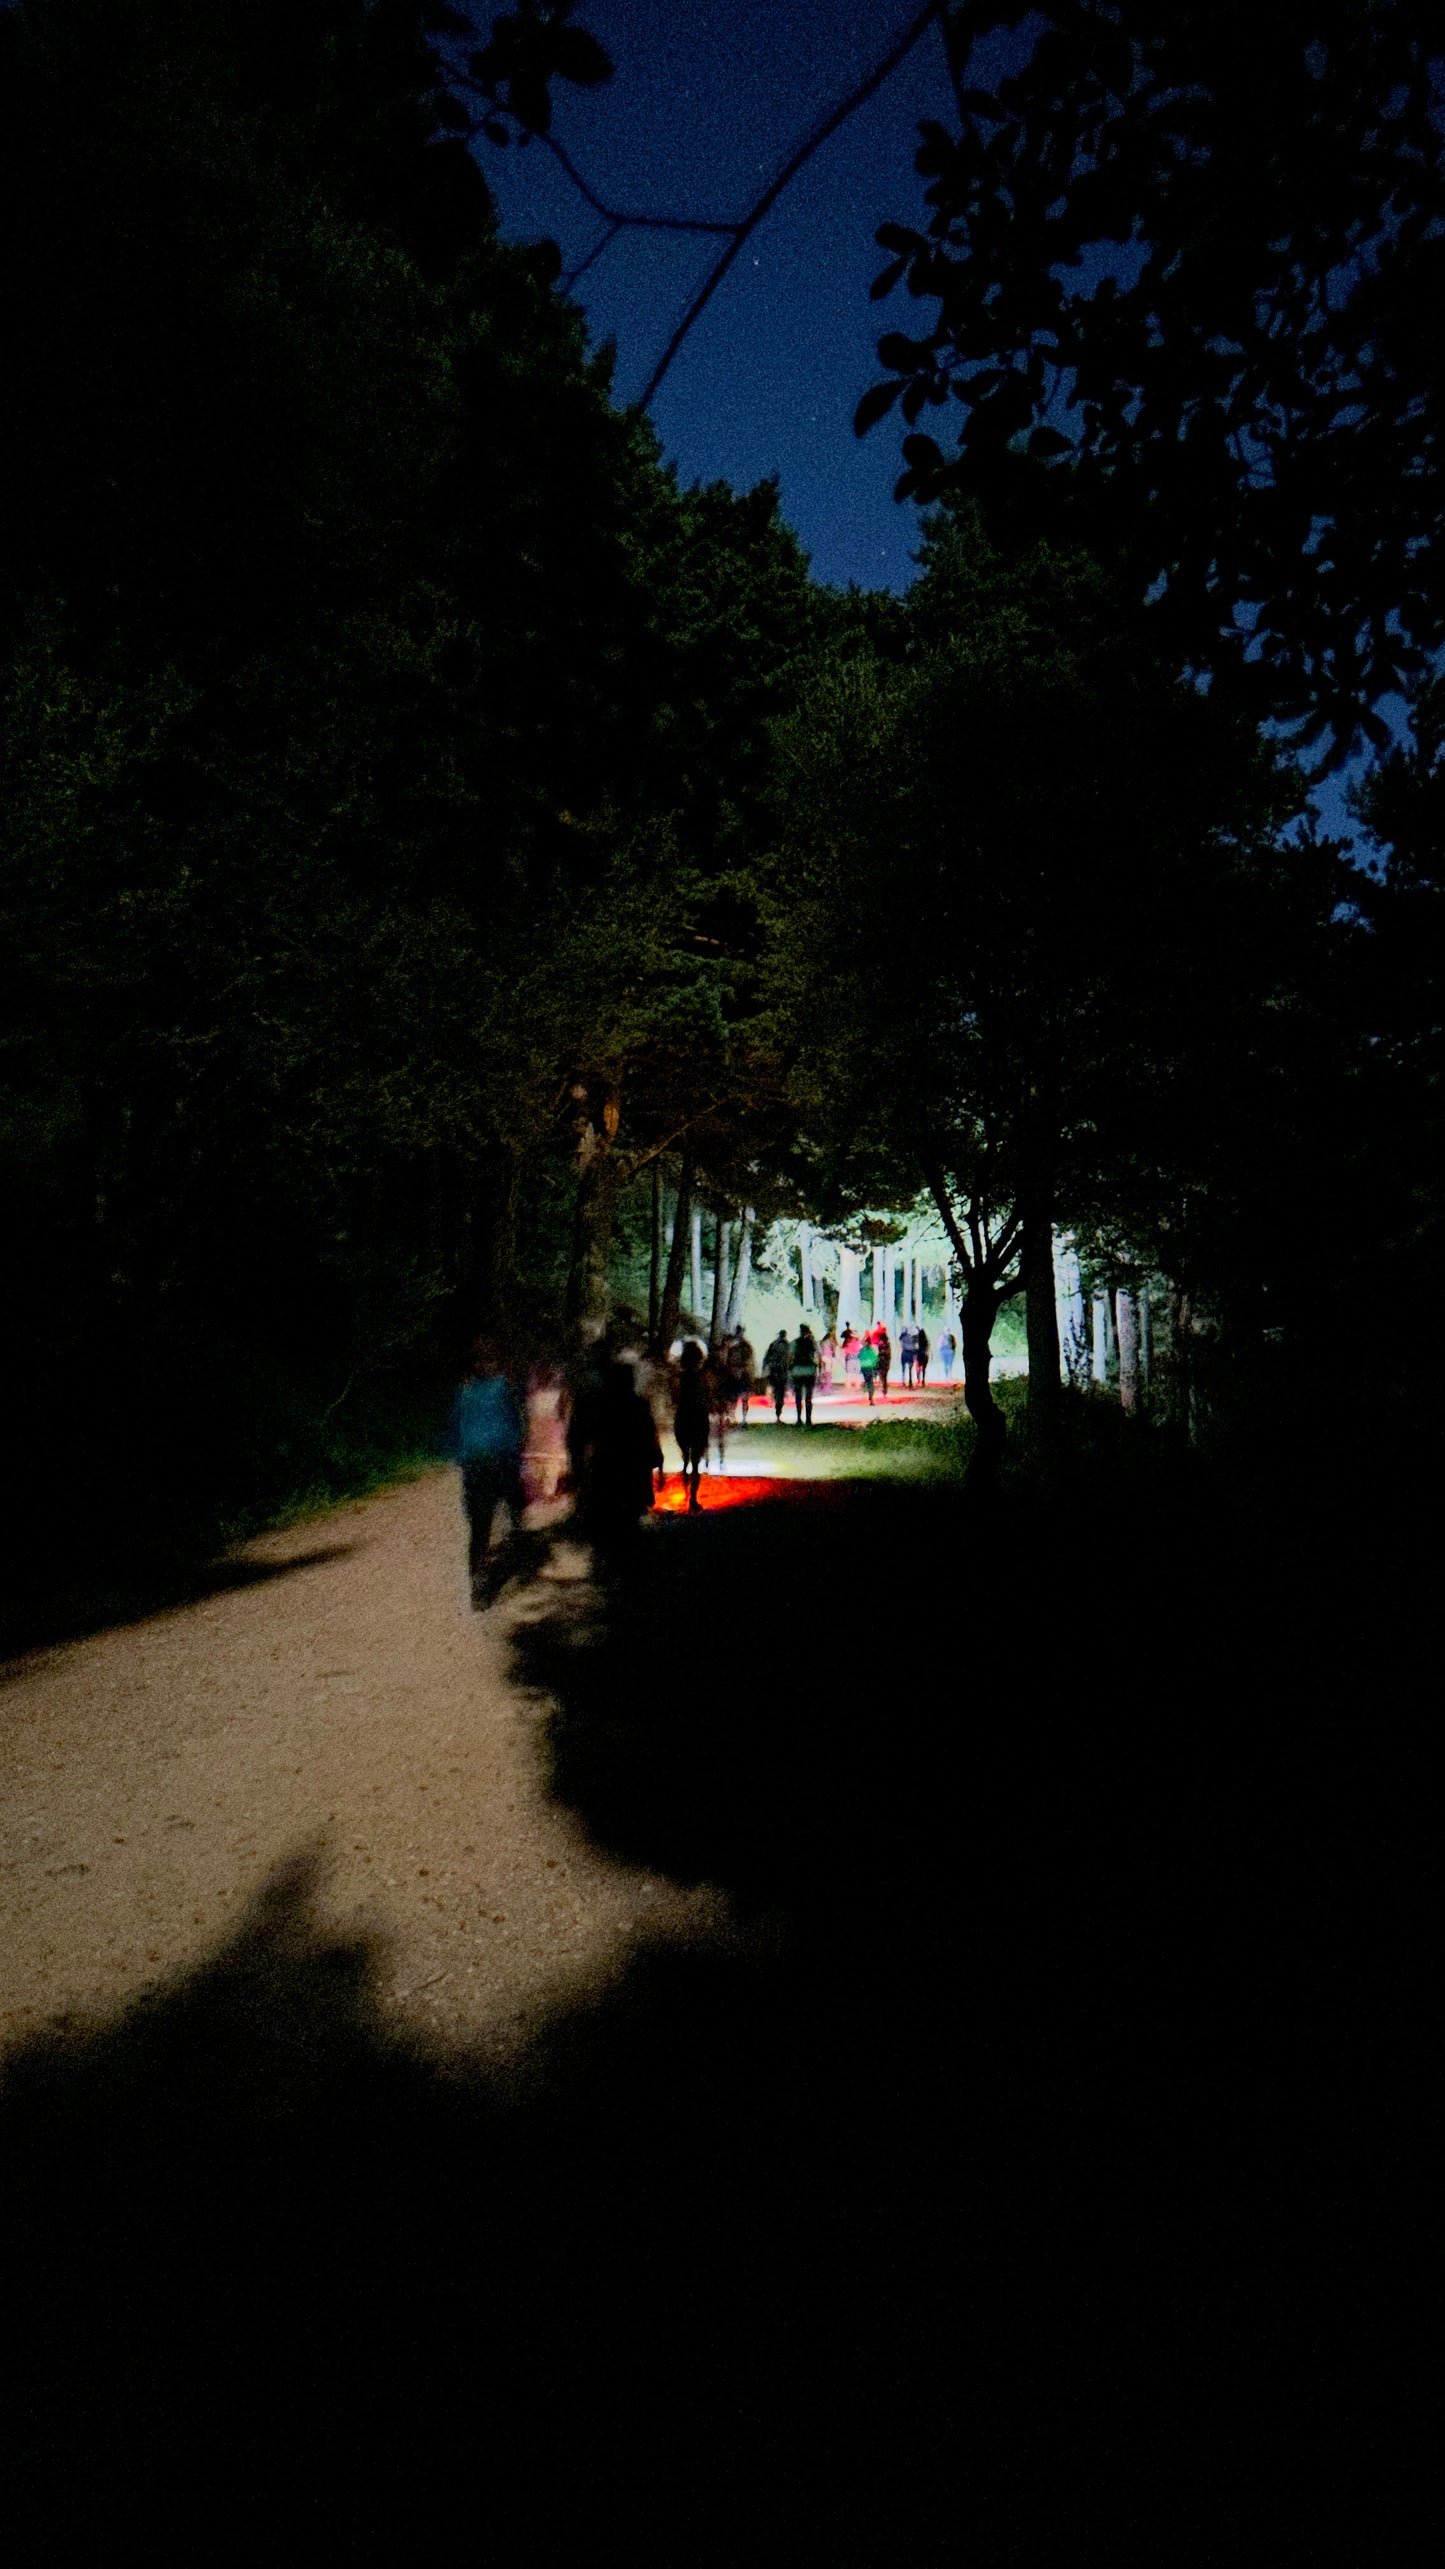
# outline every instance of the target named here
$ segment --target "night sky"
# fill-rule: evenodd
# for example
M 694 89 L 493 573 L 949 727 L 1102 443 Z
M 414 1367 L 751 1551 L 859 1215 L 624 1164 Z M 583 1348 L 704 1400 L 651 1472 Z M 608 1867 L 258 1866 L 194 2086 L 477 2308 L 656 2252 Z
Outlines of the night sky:
M 912 164 L 921 117 L 947 118 L 953 105 L 938 34 L 931 30 L 883 90 L 831 139 L 769 214 L 680 352 L 652 408 L 657 429 L 684 482 L 722 478 L 742 489 L 776 472 L 784 511 L 823 580 L 902 589 L 912 577 L 918 517 L 890 496 L 901 465 L 893 422 L 856 441 L 851 412 L 877 371 L 873 348 L 882 329 L 908 325 L 907 297 L 871 305 L 867 286 L 885 263 L 872 238 L 880 221 L 917 219 L 923 198 Z M 672 0 L 589 0 L 581 16 L 613 55 L 615 79 L 595 93 L 557 87 L 555 131 L 598 194 L 621 208 L 737 219 L 817 118 L 855 85 L 917 13 L 919 0 Z M 723 242 L 630 232 L 613 241 L 576 289 L 597 338 L 616 341 L 618 398 L 634 399 Z M 510 235 L 555 237 L 570 271 L 592 247 L 603 228 L 541 146 L 499 151 L 481 141 L 476 148 Z
M 688 338 L 655 399 L 651 416 L 684 483 L 722 478 L 741 489 L 775 473 L 785 513 L 822 580 L 903 590 L 915 575 L 918 513 L 891 496 L 900 465 L 898 422 L 887 419 L 860 441 L 850 425 L 858 397 L 877 376 L 875 344 L 883 329 L 909 328 L 919 308 L 901 293 L 874 305 L 867 289 L 886 261 L 872 237 L 881 221 L 917 222 L 925 209 L 913 161 L 920 119 L 956 116 L 938 31 L 930 30 L 881 91 L 824 145 L 764 220 Z M 613 81 L 592 92 L 556 85 L 554 131 L 599 197 L 621 209 L 737 220 L 814 123 L 864 76 L 918 13 L 912 0 L 588 0 L 579 14 L 614 59 Z M 626 231 L 605 248 L 575 289 L 597 341 L 615 341 L 617 399 L 635 399 L 722 245 L 721 239 Z M 476 148 L 509 236 L 557 239 L 567 275 L 595 248 L 604 228 L 542 145 L 500 150 L 479 139 Z M 1312 799 L 1326 827 L 1348 836 L 1343 779 L 1331 779 Z M 1004 69 L 1002 36 L 996 64 L 975 56 L 975 74 Z

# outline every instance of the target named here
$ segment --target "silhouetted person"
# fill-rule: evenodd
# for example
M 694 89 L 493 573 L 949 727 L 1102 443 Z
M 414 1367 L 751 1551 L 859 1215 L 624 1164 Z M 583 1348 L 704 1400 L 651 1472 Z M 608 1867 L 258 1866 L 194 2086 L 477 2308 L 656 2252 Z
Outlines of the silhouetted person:
M 684 1482 L 687 1488 L 689 1513 L 700 1507 L 699 1483 L 701 1466 L 707 1454 L 711 1425 L 712 1407 L 703 1347 L 696 1341 L 688 1341 L 682 1349 L 674 1411 L 674 1433 L 681 1453 Z
M 578 1450 L 578 1510 L 581 1529 L 600 1550 L 614 1553 L 630 1544 L 654 1500 L 653 1472 L 661 1470 L 663 1460 L 650 1406 L 637 1390 L 631 1366 L 623 1360 L 610 1361 L 595 1392 L 583 1405 Z
M 746 1427 L 748 1423 L 748 1404 L 752 1395 L 755 1366 L 754 1350 L 746 1336 L 740 1330 L 732 1342 L 730 1359 L 731 1365 L 732 1396 L 737 1408 L 739 1426 Z
M 764 1368 L 773 1400 L 776 1422 L 781 1424 L 789 1385 L 791 1366 L 791 1351 L 786 1333 L 781 1329 L 766 1351 L 764 1362 Z
M 915 1359 L 915 1378 L 919 1387 L 926 1387 L 926 1377 L 930 1354 L 930 1343 L 926 1330 L 920 1325 L 916 1332 Z
M 886 1399 L 893 1354 L 892 1341 L 885 1325 L 880 1324 L 873 1336 L 877 1358 L 878 1387 L 882 1396 Z
M 951 1380 L 957 1349 L 956 1341 L 951 1331 L 946 1331 L 940 1341 L 939 1356 L 945 1381 Z
M 813 1403 L 818 1371 L 817 1346 L 810 1328 L 804 1322 L 791 1351 L 790 1370 L 794 1394 L 796 1424 L 812 1427 L 813 1419 Z
M 900 1332 L 899 1347 L 902 1383 L 911 1388 L 914 1376 L 914 1367 L 917 1344 L 917 1333 L 911 1322 L 905 1322 Z
M 526 1433 L 524 1404 L 506 1373 L 496 1341 L 484 1336 L 472 1345 L 469 1373 L 456 1392 L 447 1428 L 446 1447 L 461 1469 L 463 1499 L 469 1523 L 468 1562 L 473 1606 L 480 1609 L 491 1603 L 509 1572 L 511 1549 L 520 1528 L 523 1505 L 521 1469 Z M 504 1503 L 512 1516 L 510 1541 L 489 1564 L 489 1552 L 496 1508 Z

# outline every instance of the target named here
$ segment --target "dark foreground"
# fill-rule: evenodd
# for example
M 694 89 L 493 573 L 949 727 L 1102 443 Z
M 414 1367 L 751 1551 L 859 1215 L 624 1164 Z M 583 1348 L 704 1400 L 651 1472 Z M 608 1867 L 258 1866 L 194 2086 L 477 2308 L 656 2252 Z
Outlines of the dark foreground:
M 731 1951 L 643 1953 L 621 1989 L 556 2026 L 521 2075 L 501 2083 L 400 2045 L 376 2007 L 367 1952 L 318 1939 L 301 1879 L 279 1890 L 214 1966 L 96 2035 L 34 2047 L 14 2060 L 3 2114 L 9 2508 L 35 2553 L 86 2539 L 166 2556 L 418 2553 L 434 2539 L 504 2562 L 612 2555 L 657 2564 L 1396 2557 L 1419 2500 L 1413 2273 L 1425 2197 L 1426 1672 L 1414 1652 L 1417 1554 L 1380 1523 L 1344 1557 L 1319 1519 L 1245 1525 L 1206 1501 L 1117 1493 L 1100 1509 L 1012 1509 L 981 1531 L 954 1494 L 868 1486 L 813 1510 L 760 1505 L 661 1529 L 610 1603 L 524 1631 L 525 1676 L 553 1693 L 553 1783 L 605 1847 L 734 1894 L 740 1932 Z

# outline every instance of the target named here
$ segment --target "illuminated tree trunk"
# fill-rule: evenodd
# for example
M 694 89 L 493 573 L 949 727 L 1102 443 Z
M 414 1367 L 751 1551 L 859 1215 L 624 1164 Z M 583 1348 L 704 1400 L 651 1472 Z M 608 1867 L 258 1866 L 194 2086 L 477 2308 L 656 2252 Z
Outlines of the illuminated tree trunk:
M 1132 1293 L 1120 1290 L 1116 1297 L 1120 1398 L 1122 1409 L 1131 1414 L 1137 1409 L 1138 1393 L 1138 1362 L 1139 1338 L 1137 1304 Z
M 694 1207 L 691 1216 L 691 1308 L 695 1324 L 699 1318 L 704 1305 L 703 1267 L 703 1216 L 701 1207 Z
M 678 1333 L 691 1223 L 694 1163 L 691 1151 L 684 1149 L 681 1161 L 672 1235 L 663 1287 L 654 1352 L 665 1355 Z
M 814 1312 L 813 1282 L 811 1263 L 811 1234 L 809 1225 L 801 1223 L 797 1226 L 796 1241 L 799 1269 L 800 1295 L 801 1308 L 806 1316 Z
M 731 1334 L 742 1326 L 750 1281 L 753 1229 L 755 1218 L 754 1207 L 744 1206 L 740 1229 L 737 1254 L 727 1308 L 725 1327 Z
M 1027 1410 L 1030 1434 L 1044 1439 L 1051 1435 L 1058 1421 L 1061 1371 L 1053 1244 L 1051 1189 L 1037 1182 L 1024 1197 L 1019 1274 L 1024 1288 L 1028 1366 Z
M 729 1224 L 723 1212 L 719 1210 L 715 1213 L 713 1286 L 709 1330 L 709 1345 L 715 1351 L 721 1343 L 728 1282 L 728 1240 Z
M 1092 1300 L 1092 1378 L 1095 1384 L 1102 1386 L 1107 1383 L 1108 1369 L 1107 1296 L 1096 1293 Z

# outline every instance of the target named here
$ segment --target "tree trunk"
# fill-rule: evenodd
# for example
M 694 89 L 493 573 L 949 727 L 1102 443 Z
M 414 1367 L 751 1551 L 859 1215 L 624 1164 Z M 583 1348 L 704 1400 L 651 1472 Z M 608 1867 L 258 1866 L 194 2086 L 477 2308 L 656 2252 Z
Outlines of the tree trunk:
M 655 1157 L 652 1164 L 651 1193 L 651 1228 L 649 1265 L 648 1344 L 652 1348 L 657 1340 L 660 1303 L 662 1252 L 662 1181 L 660 1157 Z
M 1147 1394 L 1151 1365 L 1151 1316 L 1147 1285 L 1138 1298 L 1139 1344 L 1139 1371 L 1141 1384 Z
M 576 1342 L 606 1322 L 610 1307 L 610 1266 L 616 1202 L 621 1172 L 613 1147 L 620 1117 L 620 1099 L 614 1090 L 604 1100 L 599 1128 L 584 1103 L 576 1120 L 578 1177 L 572 1249 L 564 1313 L 569 1338 Z
M 1006 1421 L 991 1391 L 991 1333 L 999 1302 L 989 1286 L 966 1281 L 961 1318 L 966 1406 L 978 1432 L 966 1479 L 971 1490 L 988 1493 L 995 1485 L 1007 1435 Z
M 1025 1294 L 1028 1367 L 1027 1413 L 1030 1436 L 1039 1442 L 1050 1438 L 1059 1418 L 1061 1369 L 1053 1246 L 1051 1190 L 1039 1183 L 1024 1196 L 1019 1270 Z
M 702 1208 L 694 1206 L 691 1212 L 691 1307 L 694 1323 L 698 1322 L 704 1303 L 703 1278 L 702 1230 L 703 1220 Z
M 747 1294 L 750 1282 L 754 1208 L 749 1205 L 744 1207 L 741 1221 L 737 1255 L 727 1307 L 725 1326 L 730 1334 L 742 1327 Z
M 573 1248 L 567 1288 L 566 1317 L 569 1337 L 574 1339 L 605 1323 L 610 1309 L 610 1262 L 620 1170 L 612 1151 L 599 1153 L 579 1177 L 574 1216 Z
M 709 1331 L 709 1345 L 714 1351 L 720 1346 L 723 1332 L 723 1318 L 726 1306 L 728 1278 L 728 1220 L 720 1208 L 715 1214 L 713 1287 Z
M 682 1296 L 691 1226 L 694 1162 L 690 1150 L 684 1149 L 681 1162 L 672 1236 L 664 1281 L 653 1353 L 665 1356 L 679 1330 Z
M 814 1309 L 813 1288 L 811 1265 L 811 1239 L 810 1226 L 800 1222 L 797 1227 L 796 1240 L 799 1268 L 800 1298 L 801 1307 L 805 1315 L 811 1315 Z
M 1106 1385 L 1108 1376 L 1107 1296 L 1096 1292 L 1092 1299 L 1092 1357 L 1091 1370 L 1093 1383 L 1101 1386 Z
M 1125 1412 L 1132 1414 L 1137 1410 L 1139 1337 L 1137 1303 L 1132 1293 L 1119 1289 L 1116 1298 L 1116 1320 L 1119 1363 L 1120 1403 Z

